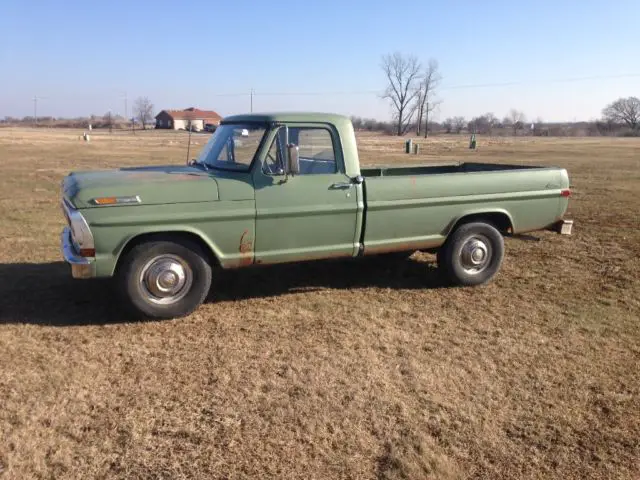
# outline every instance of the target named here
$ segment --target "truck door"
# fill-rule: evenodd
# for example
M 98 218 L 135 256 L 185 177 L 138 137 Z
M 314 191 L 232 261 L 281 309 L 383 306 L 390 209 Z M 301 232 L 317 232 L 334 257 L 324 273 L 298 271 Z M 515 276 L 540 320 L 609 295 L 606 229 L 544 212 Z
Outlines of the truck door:
M 345 173 L 343 156 L 337 132 L 328 124 L 305 124 L 301 125 L 288 125 L 288 142 L 299 145 L 300 175 L 284 175 L 284 168 L 286 127 L 281 127 L 271 135 L 271 144 L 259 165 L 254 170 L 254 177 L 256 208 L 256 229 L 255 262 L 264 264 L 332 257 L 348 257 L 357 253 L 359 239 L 356 238 L 357 221 L 359 220 L 357 190 Z

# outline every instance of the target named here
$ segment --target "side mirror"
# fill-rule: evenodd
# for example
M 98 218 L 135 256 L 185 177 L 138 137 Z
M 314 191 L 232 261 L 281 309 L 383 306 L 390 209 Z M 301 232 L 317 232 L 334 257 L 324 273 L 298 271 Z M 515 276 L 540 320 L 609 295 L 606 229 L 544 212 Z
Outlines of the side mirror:
M 288 173 L 293 175 L 297 175 L 300 173 L 299 154 L 299 149 L 298 145 L 292 144 L 287 144 L 287 154 L 288 152 L 287 159 L 288 163 L 287 168 Z

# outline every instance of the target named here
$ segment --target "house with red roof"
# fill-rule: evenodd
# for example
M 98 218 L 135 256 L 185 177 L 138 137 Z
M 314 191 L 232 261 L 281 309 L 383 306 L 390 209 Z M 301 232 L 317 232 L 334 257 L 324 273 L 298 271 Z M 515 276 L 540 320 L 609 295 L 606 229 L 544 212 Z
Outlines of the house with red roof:
M 201 110 L 195 107 L 191 107 L 183 110 L 163 110 L 156 115 L 156 128 L 161 129 L 186 130 L 191 126 L 192 130 L 197 131 L 205 130 L 205 125 L 209 125 L 218 126 L 222 118 L 217 112 L 208 110 Z

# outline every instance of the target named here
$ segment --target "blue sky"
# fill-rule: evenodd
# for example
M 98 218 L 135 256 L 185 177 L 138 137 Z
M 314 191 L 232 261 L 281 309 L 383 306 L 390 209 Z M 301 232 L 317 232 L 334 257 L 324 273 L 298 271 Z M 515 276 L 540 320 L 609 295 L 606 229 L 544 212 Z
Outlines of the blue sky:
M 43 97 L 38 103 L 39 115 L 74 116 L 124 111 L 124 92 L 131 102 L 136 96 L 147 95 L 158 109 L 194 106 L 217 110 L 223 115 L 249 111 L 249 90 L 255 89 L 254 110 L 320 110 L 385 119 L 390 116 L 389 105 L 376 94 L 384 89 L 385 81 L 380 68 L 381 55 L 396 51 L 417 56 L 426 63 L 430 57 L 438 60 L 443 78 L 439 95 L 443 102 L 437 116 L 472 116 L 491 111 L 502 118 L 511 107 L 523 110 L 529 119 L 566 120 L 597 118 L 605 104 L 621 96 L 640 96 L 640 39 L 638 32 L 640 1 L 540 0 L 525 2 L 501 1 L 413 1 L 395 2 L 372 0 L 274 1 L 167 1 L 139 2 L 112 0 L 107 2 L 0 0 L 0 117 L 30 115 L 33 111 L 33 95 Z M 563 82 L 551 81 L 595 76 L 617 77 Z M 463 86 L 515 82 L 511 85 L 469 88 Z

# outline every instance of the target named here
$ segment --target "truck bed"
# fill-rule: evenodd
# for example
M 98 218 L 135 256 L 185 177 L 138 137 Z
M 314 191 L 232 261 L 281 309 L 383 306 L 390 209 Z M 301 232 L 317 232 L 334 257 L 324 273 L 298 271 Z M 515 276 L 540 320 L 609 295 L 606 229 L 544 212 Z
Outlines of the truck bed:
M 387 166 L 362 168 L 361 173 L 365 178 L 370 177 L 378 177 L 414 175 L 430 175 L 460 173 L 489 172 L 519 170 L 546 168 L 542 167 L 523 165 L 499 164 L 472 162 L 465 162 L 467 163 L 455 164 L 425 165 L 409 166 Z
M 371 254 L 395 250 L 407 250 L 437 248 L 443 243 L 458 219 L 469 215 L 490 212 L 501 215 L 514 233 L 536 230 L 544 228 L 561 218 L 567 206 L 567 198 L 561 197 L 561 190 L 569 187 L 567 172 L 561 168 L 520 165 L 470 163 L 456 164 L 374 167 L 362 169 L 365 212 L 364 253 Z

